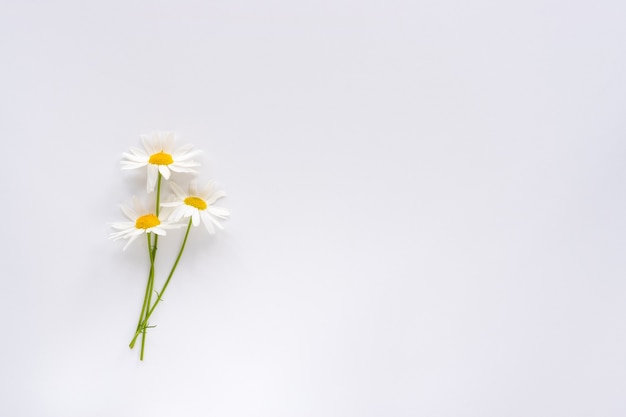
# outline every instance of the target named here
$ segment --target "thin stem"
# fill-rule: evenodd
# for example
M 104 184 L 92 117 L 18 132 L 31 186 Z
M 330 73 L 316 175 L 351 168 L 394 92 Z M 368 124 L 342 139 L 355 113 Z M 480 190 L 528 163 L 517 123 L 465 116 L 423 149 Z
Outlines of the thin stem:
M 149 300 L 152 290 L 153 286 L 154 274 L 154 255 L 151 240 L 151 233 L 147 233 L 148 248 L 149 252 L 150 264 L 150 269 L 145 292 L 142 308 L 136 330 L 136 332 L 140 331 L 143 322 L 145 318 L 145 315 L 149 306 Z M 136 339 L 133 339 L 129 345 L 130 349 L 133 349 L 135 344 Z
M 180 259 L 185 247 L 192 223 L 192 219 L 190 218 L 183 242 L 182 243 L 181 248 L 179 252 L 175 262 L 161 291 L 159 294 L 159 296 L 152 307 L 146 315 L 146 318 L 149 318 L 161 299 L 162 296 L 166 290 L 173 275 L 176 269 Z
M 147 285 L 146 286 L 146 290 L 142 307 L 136 330 L 137 332 L 141 327 L 143 321 L 146 309 L 148 297 L 148 293 L 150 292 L 150 282 L 154 273 L 153 259 L 152 252 L 151 240 L 151 236 L 148 232 L 147 236 L 149 253 L 151 264 Z M 134 343 L 132 343 L 128 346 L 132 349 L 134 347 Z
M 151 303 L 152 294 L 154 285 L 154 266 L 156 255 L 158 239 L 159 235 L 155 234 L 154 239 L 154 245 L 151 252 L 151 271 L 152 269 L 151 279 L 149 283 L 149 291 L 147 301 L 147 306 L 149 307 Z M 142 332 L 142 343 L 140 356 L 140 360 L 143 360 L 148 323 L 148 313 L 146 310 L 145 316 L 143 321 Z M 156 194 L 155 211 L 158 219 L 160 207 L 160 192 L 161 188 L 162 176 L 160 172 L 158 173 L 157 190 Z
M 158 297 L 154 304 L 147 312 L 144 319 L 143 324 L 140 329 L 138 329 L 131 343 L 133 343 L 142 331 L 142 329 L 145 335 L 145 329 L 147 326 L 147 321 L 151 316 L 159 302 L 161 301 L 162 297 L 165 292 L 176 269 L 185 247 L 186 243 L 191 227 L 192 223 L 192 219 L 190 218 L 184 238 L 180 249 L 174 264 L 170 272 L 162 289 L 158 294 Z
M 140 359 L 142 362 L 144 358 L 144 354 L 146 335 L 146 328 L 143 328 L 141 334 L 142 332 L 142 339 L 140 355 Z
M 149 291 L 147 299 L 147 304 L 149 308 L 151 303 L 152 293 L 154 285 L 154 264 L 156 256 L 157 246 L 159 236 L 155 233 L 154 240 L 154 245 L 151 251 L 151 271 L 152 269 L 151 279 L 149 283 Z M 160 190 L 161 188 L 162 176 L 160 172 L 158 173 L 157 190 L 156 194 L 155 211 L 158 219 L 160 207 Z M 142 342 L 140 360 L 143 360 L 146 336 L 148 323 L 147 322 L 148 317 L 146 311 L 146 315 L 143 321 L 145 324 L 143 327 Z
M 151 298 L 154 284 L 154 254 L 156 250 L 156 246 L 152 251 L 153 256 L 151 263 L 151 272 L 150 279 L 148 283 L 147 306 L 149 307 L 151 302 Z M 144 316 L 142 323 L 146 323 L 140 328 L 142 332 L 142 339 L 140 356 L 140 360 L 143 360 L 144 354 L 145 345 L 147 328 L 147 317 Z M 147 315 L 147 309 L 145 313 Z M 156 242 L 156 235 L 155 240 Z
M 156 216 L 158 217 L 160 209 L 160 193 L 162 177 L 161 173 L 159 171 L 158 176 L 157 188 L 156 199 L 156 209 L 155 207 Z
M 151 242 L 151 233 L 147 233 L 148 246 L 150 261 L 150 270 L 143 303 L 142 309 L 136 331 L 136 335 L 140 332 L 143 332 L 140 359 L 143 360 L 145 344 L 146 332 L 147 323 L 143 326 L 143 322 L 147 322 L 147 314 L 151 301 L 152 293 L 154 285 L 154 280 L 155 270 L 154 266 L 158 240 L 158 235 L 155 234 L 154 239 L 154 243 Z M 162 177 L 159 171 L 158 176 L 156 199 L 156 215 L 158 218 L 160 203 L 160 192 Z M 134 348 L 137 336 L 135 336 L 129 344 L 130 349 Z

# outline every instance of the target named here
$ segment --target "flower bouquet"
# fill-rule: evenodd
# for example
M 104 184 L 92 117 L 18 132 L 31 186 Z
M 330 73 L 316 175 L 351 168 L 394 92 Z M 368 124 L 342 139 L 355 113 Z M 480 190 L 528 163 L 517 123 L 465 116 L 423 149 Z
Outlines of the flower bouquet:
M 110 223 L 115 232 L 109 234 L 112 240 L 127 239 L 124 249 L 144 234 L 148 249 L 149 270 L 144 297 L 137 325 L 129 347 L 133 349 L 138 339 L 141 339 L 140 359 L 143 361 L 147 330 L 152 327 L 149 320 L 162 299 L 174 274 L 186 245 L 190 230 L 202 224 L 210 234 L 215 233 L 216 228 L 223 229 L 219 221 L 229 217 L 229 210 L 213 205 L 216 201 L 225 196 L 224 192 L 216 190 L 211 181 L 199 189 L 193 181 L 188 184 L 187 190 L 170 180 L 171 172 L 196 174 L 195 168 L 201 165 L 192 159 L 202 151 L 195 150 L 189 145 L 176 148 L 176 135 L 171 132 L 158 132 L 140 136 L 145 150 L 131 147 L 129 152 L 123 153 L 122 170 L 147 168 L 147 195 L 153 194 L 156 188 L 152 209 L 145 207 L 139 199 L 133 198 L 132 207 L 121 205 L 121 211 L 127 217 L 128 221 Z M 160 290 L 155 289 L 155 263 L 159 237 L 165 237 L 169 230 L 185 227 L 186 229 L 181 245 L 170 270 Z M 163 203 L 161 200 L 163 179 L 167 182 L 170 193 Z

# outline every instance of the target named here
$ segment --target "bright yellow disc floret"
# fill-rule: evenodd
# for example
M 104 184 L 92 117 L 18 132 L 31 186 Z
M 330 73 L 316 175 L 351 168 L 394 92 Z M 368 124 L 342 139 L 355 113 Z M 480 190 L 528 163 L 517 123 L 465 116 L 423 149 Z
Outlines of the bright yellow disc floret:
M 160 225 L 160 221 L 156 215 L 152 214 L 147 214 L 137 218 L 136 223 L 136 225 L 135 225 L 137 229 L 146 229 L 154 227 Z
M 200 210 L 203 210 L 207 208 L 207 206 L 206 202 L 202 199 L 198 197 L 192 196 L 191 196 L 184 199 L 184 203 L 187 205 L 194 207 Z
M 174 163 L 173 159 L 171 155 L 162 151 L 161 152 L 150 155 L 149 162 L 150 164 L 159 165 L 168 165 Z

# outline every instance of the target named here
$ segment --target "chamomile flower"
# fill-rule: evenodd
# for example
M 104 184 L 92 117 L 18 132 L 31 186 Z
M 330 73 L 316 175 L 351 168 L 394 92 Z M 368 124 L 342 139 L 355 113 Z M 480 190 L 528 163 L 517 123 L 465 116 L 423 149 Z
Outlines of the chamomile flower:
M 168 219 L 172 221 L 178 221 L 182 218 L 191 217 L 194 226 L 198 226 L 201 220 L 210 234 L 215 233 L 215 226 L 223 230 L 223 226 L 217 220 L 228 218 L 230 214 L 227 209 L 213 205 L 216 201 L 226 195 L 223 191 L 216 191 L 213 183 L 208 183 L 205 187 L 198 191 L 194 183 L 189 186 L 188 192 L 186 192 L 179 186 L 173 182 L 169 182 L 170 186 L 175 195 L 176 199 L 170 202 L 162 203 L 161 206 L 166 207 L 170 207 L 174 208 Z
M 186 145 L 175 149 L 175 144 L 176 138 L 174 132 L 156 132 L 149 135 L 140 135 L 145 151 L 138 148 L 131 147 L 129 152 L 122 153 L 125 159 L 121 161 L 122 169 L 135 169 L 147 166 L 147 193 L 154 191 L 159 172 L 167 180 L 170 176 L 170 170 L 175 172 L 186 173 L 197 173 L 193 168 L 201 165 L 191 159 L 201 152 L 198 150 L 192 150 L 192 145 Z
M 184 225 L 175 223 L 168 220 L 161 220 L 153 213 L 145 209 L 134 199 L 133 203 L 134 209 L 120 204 L 121 210 L 130 221 L 111 223 L 111 227 L 117 231 L 110 234 L 109 236 L 112 240 L 129 239 L 123 249 L 124 250 L 141 235 L 147 233 L 153 233 L 157 235 L 166 235 L 166 230 L 183 227 Z

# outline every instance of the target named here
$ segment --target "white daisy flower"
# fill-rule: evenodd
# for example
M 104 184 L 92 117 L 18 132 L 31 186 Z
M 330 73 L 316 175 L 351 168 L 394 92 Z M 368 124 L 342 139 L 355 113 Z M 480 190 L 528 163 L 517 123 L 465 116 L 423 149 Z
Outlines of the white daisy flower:
M 184 227 L 184 224 L 177 224 L 168 220 L 161 220 L 155 214 L 143 209 L 137 201 L 133 199 L 134 209 L 120 204 L 121 210 L 130 221 L 111 223 L 111 227 L 117 231 L 110 234 L 109 236 L 112 240 L 129 239 L 123 249 L 124 250 L 141 235 L 145 233 L 153 233 L 157 235 L 166 235 L 166 230 Z
M 157 180 L 159 171 L 166 180 L 170 178 L 170 171 L 185 173 L 197 173 L 193 168 L 199 166 L 200 164 L 190 159 L 202 152 L 198 150 L 192 151 L 192 145 L 186 145 L 176 149 L 175 148 L 176 135 L 172 132 L 156 132 L 149 135 L 140 135 L 145 151 L 138 148 L 131 147 L 129 152 L 122 153 L 125 159 L 121 161 L 122 169 L 135 169 L 147 166 L 147 192 L 150 193 L 154 190 Z
M 230 212 L 225 208 L 213 206 L 216 201 L 226 195 L 223 191 L 215 191 L 213 182 L 208 183 L 204 188 L 198 191 L 194 183 L 190 185 L 187 193 L 179 186 L 173 182 L 169 182 L 170 186 L 175 194 L 177 200 L 170 202 L 162 203 L 161 206 L 174 208 L 168 220 L 178 221 L 182 218 L 191 217 L 193 226 L 198 226 L 201 220 L 210 234 L 215 233 L 215 226 L 223 230 L 223 226 L 217 220 L 229 218 Z

